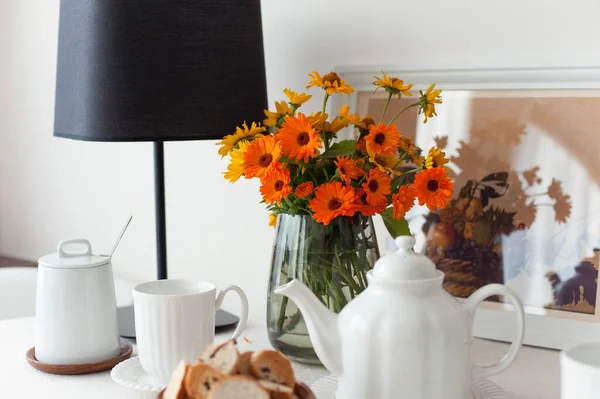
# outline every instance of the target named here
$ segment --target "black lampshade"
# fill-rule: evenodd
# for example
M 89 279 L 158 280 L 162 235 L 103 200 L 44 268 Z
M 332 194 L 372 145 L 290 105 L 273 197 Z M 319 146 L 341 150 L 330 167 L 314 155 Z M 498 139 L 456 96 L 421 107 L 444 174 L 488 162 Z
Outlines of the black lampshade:
M 233 132 L 236 125 L 246 121 L 261 121 L 267 103 L 260 4 L 260 0 L 60 0 L 60 15 L 54 135 L 80 140 L 103 141 L 159 141 L 217 139 Z

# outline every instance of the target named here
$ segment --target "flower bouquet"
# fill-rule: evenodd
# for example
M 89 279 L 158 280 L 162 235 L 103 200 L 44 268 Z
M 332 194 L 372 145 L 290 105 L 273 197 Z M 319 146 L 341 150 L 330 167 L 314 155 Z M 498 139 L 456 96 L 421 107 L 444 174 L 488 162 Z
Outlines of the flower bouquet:
M 364 290 L 367 284 L 366 273 L 373 265 L 379 254 L 371 217 L 379 213 L 392 236 L 409 234 L 408 225 L 404 217 L 417 201 L 431 209 L 443 208 L 452 197 L 453 184 L 444 166 L 448 161 L 440 148 L 432 148 L 425 158 L 411 138 L 403 136 L 394 125 L 395 118 L 411 107 L 417 107 L 425 122 L 436 115 L 435 105 L 441 103 L 440 91 L 432 85 L 409 106 L 387 119 L 386 110 L 394 97 L 411 96 L 412 85 L 385 74 L 375 79 L 376 90 L 383 89 L 388 93 L 385 107 L 377 122 L 373 117 L 350 113 L 349 105 L 341 106 L 336 115 L 326 114 L 328 98 L 333 95 L 351 94 L 354 90 L 333 71 L 323 76 L 314 71 L 306 88 L 317 87 L 324 91 L 321 112 L 303 113 L 299 109 L 313 96 L 284 89 L 287 100 L 276 102 L 274 111 L 265 110 L 266 119 L 261 123 L 244 123 L 219 143 L 219 155 L 231 157 L 224 177 L 232 183 L 243 177 L 247 179 L 260 179 L 260 192 L 270 214 L 270 224 L 277 227 L 269 291 L 268 327 L 272 343 L 290 357 L 310 362 L 315 360 L 301 315 L 295 306 L 284 298 L 271 295 L 273 289 L 293 278 L 301 279 L 330 310 L 338 312 L 353 298 Z M 336 133 L 350 125 L 358 130 L 357 140 L 337 140 Z M 298 344 L 300 335 L 305 336 L 305 344 Z

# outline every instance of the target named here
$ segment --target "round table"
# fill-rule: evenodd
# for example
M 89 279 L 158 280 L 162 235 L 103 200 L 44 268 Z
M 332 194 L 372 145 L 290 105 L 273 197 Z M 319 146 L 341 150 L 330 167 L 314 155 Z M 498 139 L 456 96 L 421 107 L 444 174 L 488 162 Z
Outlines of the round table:
M 58 399 L 85 399 L 155 398 L 155 393 L 138 391 L 123 387 L 113 382 L 108 372 L 76 376 L 63 376 L 47 374 L 35 370 L 26 362 L 25 353 L 34 343 L 34 317 L 0 321 L 0 385 L 2 389 L 2 397 Z M 559 367 L 557 351 L 528 347 L 524 347 L 513 366 L 503 373 L 491 378 L 509 393 L 511 399 L 559 399 Z M 249 324 L 242 336 L 250 340 L 238 339 L 241 351 L 270 348 L 264 321 L 256 316 Z M 477 339 L 473 346 L 473 356 L 478 362 L 490 363 L 502 357 L 507 349 L 507 344 Z M 328 374 L 327 370 L 322 367 L 311 366 L 295 363 L 294 365 L 298 379 L 310 385 L 319 378 Z M 217 335 L 216 341 L 227 339 L 231 333 L 222 333 Z

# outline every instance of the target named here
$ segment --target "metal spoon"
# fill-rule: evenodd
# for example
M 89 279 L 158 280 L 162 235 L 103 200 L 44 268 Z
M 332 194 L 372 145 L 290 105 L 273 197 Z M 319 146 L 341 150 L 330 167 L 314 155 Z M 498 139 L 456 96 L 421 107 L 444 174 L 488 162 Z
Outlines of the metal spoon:
M 131 215 L 122 229 L 118 237 L 111 250 L 109 255 L 100 255 L 102 256 L 106 256 L 110 259 L 111 259 L 113 255 L 129 225 L 132 219 Z

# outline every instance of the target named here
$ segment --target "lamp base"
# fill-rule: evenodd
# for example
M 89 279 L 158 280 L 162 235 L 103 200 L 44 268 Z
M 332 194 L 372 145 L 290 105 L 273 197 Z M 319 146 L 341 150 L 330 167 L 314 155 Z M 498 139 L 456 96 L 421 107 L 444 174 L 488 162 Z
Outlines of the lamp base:
M 134 306 L 126 306 L 124 307 L 117 307 L 117 313 L 120 336 L 126 338 L 136 338 L 135 329 Z M 222 310 L 218 310 L 215 315 L 215 331 L 218 332 L 235 327 L 239 321 L 239 317 Z

